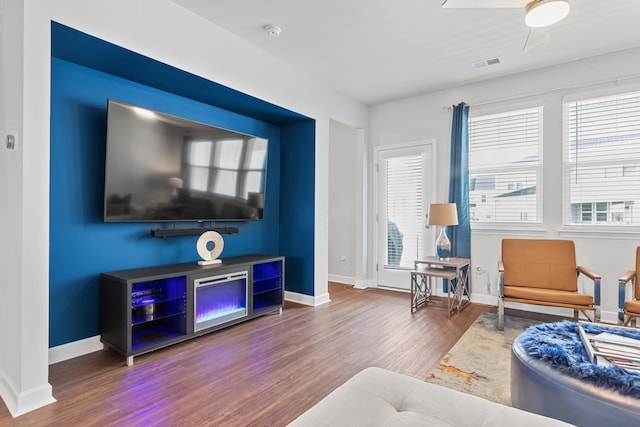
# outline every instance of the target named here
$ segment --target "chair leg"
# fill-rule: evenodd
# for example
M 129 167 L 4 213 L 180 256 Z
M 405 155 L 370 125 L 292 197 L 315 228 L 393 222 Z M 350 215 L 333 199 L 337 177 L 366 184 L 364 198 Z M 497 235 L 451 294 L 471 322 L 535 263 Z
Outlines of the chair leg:
M 601 311 L 599 307 L 595 307 L 594 312 L 594 322 L 596 323 L 600 323 L 601 317 Z
M 637 327 L 637 323 L 636 321 L 637 317 L 635 316 L 629 315 L 624 317 L 624 321 L 622 325 L 625 326 L 633 327 Z
M 504 328 L 504 302 L 503 298 L 499 297 L 498 300 L 498 330 L 503 332 Z
M 574 320 L 578 321 L 579 319 L 579 310 L 575 309 L 573 310 L 574 312 Z

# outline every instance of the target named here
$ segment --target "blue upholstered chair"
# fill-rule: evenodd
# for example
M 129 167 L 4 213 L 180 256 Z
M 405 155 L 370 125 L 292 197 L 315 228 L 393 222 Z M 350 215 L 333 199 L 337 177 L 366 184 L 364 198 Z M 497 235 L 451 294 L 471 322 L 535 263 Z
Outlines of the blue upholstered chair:
M 640 316 L 640 282 L 637 275 L 640 274 L 640 247 L 636 247 L 636 257 L 635 270 L 630 270 L 623 276 L 619 278 L 619 306 L 618 323 L 625 325 L 630 324 L 636 327 L 636 318 Z M 626 285 L 631 283 L 631 287 Z

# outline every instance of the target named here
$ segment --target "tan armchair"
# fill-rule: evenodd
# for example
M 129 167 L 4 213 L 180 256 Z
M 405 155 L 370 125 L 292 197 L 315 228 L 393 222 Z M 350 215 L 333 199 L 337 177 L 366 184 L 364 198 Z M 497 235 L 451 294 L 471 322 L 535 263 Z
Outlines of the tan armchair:
M 502 239 L 502 259 L 499 263 L 498 330 L 504 330 L 504 302 L 511 302 L 567 308 L 574 308 L 574 319 L 578 319 L 579 310 L 583 312 L 587 319 L 600 322 L 600 288 L 601 276 L 593 273 L 581 266 L 576 266 L 575 247 L 573 241 L 564 240 Z M 594 284 L 593 296 L 578 292 L 578 277 L 581 273 L 592 280 Z M 592 320 L 585 311 L 594 311 Z
M 636 257 L 635 270 L 630 270 L 623 276 L 619 278 L 619 304 L 618 323 L 622 325 L 626 325 L 630 323 L 632 326 L 636 326 L 636 317 L 640 317 L 640 281 L 638 281 L 637 274 L 640 270 L 640 247 L 636 247 Z M 631 285 L 627 293 L 627 284 L 631 283 Z

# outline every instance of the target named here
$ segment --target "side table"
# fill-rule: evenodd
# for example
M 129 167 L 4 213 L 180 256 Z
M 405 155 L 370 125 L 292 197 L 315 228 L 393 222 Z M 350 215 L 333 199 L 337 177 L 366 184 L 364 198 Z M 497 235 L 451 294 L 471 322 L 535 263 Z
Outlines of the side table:
M 432 289 L 431 278 L 441 278 L 447 280 L 447 291 L 448 313 L 449 317 L 454 312 L 458 312 L 464 308 L 470 301 L 471 297 L 471 288 L 469 278 L 469 273 L 470 259 L 464 258 L 455 258 L 441 259 L 434 256 L 423 258 L 414 261 L 414 271 L 411 272 L 411 311 L 412 313 L 417 309 L 419 305 L 428 301 L 432 295 Z

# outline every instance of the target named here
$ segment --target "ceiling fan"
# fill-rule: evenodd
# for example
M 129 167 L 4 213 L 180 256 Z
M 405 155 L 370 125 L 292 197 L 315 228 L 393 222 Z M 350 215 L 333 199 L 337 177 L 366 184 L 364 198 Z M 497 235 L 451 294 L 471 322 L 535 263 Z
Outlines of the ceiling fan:
M 525 23 L 529 28 L 529 32 L 522 51 L 526 52 L 536 47 L 548 45 L 550 38 L 550 26 L 560 21 L 566 17 L 570 10 L 569 0 L 445 0 L 442 4 L 442 8 L 522 8 L 525 12 Z

